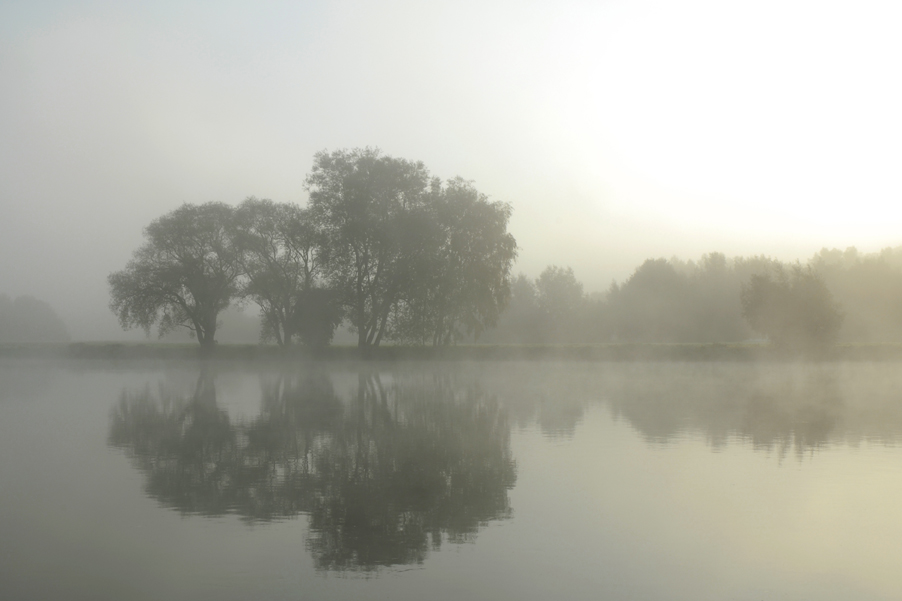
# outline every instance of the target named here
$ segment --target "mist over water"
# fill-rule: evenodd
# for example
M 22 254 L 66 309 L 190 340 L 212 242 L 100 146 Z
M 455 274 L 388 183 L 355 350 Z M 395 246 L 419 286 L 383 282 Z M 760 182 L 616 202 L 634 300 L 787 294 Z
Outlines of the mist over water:
M 899 372 L 888 363 L 548 363 L 323 364 L 290 369 L 222 363 L 111 366 L 4 361 L 0 368 L 0 472 L 3 478 L 1 590 L 19 600 L 65 594 L 71 598 L 191 598 L 214 593 L 220 598 L 375 595 L 417 599 L 426 589 L 469 598 L 605 598 L 702 599 L 775 597 L 884 599 L 899 595 L 902 584 L 890 576 L 902 519 L 897 503 L 902 432 Z M 357 575 L 363 578 L 321 578 L 329 574 Z M 52 565 L 54 578 L 39 578 Z
M 902 600 L 897 551 L 902 535 L 902 345 L 901 146 L 902 7 L 887 0 L 718 2 L 714 0 L 522 1 L 317 0 L 291 3 L 6 1 L 0 8 L 0 600 L 397 599 Z

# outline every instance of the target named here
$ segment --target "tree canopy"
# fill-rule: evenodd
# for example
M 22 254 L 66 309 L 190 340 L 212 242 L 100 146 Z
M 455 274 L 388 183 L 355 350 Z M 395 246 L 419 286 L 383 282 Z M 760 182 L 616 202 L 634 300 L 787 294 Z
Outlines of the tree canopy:
M 272 339 L 282 346 L 290 346 L 295 335 L 318 345 L 329 341 L 340 317 L 338 312 L 328 310 L 328 295 L 317 289 L 325 285 L 323 266 L 324 249 L 321 235 L 314 224 L 309 211 L 293 204 L 282 204 L 250 197 L 237 208 L 237 242 L 244 275 L 240 294 L 260 305 L 262 316 L 262 340 Z M 324 322 L 318 335 L 314 333 L 315 322 Z
M 358 347 L 377 346 L 385 335 L 391 311 L 410 282 L 412 259 L 417 249 L 416 238 L 422 231 L 417 222 L 424 204 L 430 175 L 423 164 L 382 155 L 379 150 L 367 148 L 318 153 L 306 182 L 312 212 L 329 248 L 328 265 L 333 278 L 333 286 L 347 310 L 348 319 L 358 335 Z
M 326 261 L 333 288 L 345 307 L 347 317 L 358 334 L 358 347 L 378 346 L 384 337 L 436 345 L 451 343 L 464 333 L 478 335 L 496 322 L 509 297 L 510 269 L 516 254 L 516 241 L 506 230 L 511 213 L 510 205 L 490 201 L 468 182 L 457 177 L 444 184 L 437 178 L 432 178 L 423 164 L 382 155 L 378 150 L 368 148 L 317 153 L 307 184 L 312 212 L 328 249 Z
M 239 290 L 238 279 L 241 272 L 241 262 L 235 242 L 235 225 L 234 210 L 228 205 L 212 202 L 201 205 L 187 204 L 153 221 L 144 231 L 146 242 L 136 251 L 124 270 L 111 274 L 108 279 L 111 292 L 110 308 L 118 317 L 123 328 L 140 327 L 148 332 L 156 324 L 161 335 L 180 326 L 186 328 L 196 336 L 202 348 L 209 349 L 215 342 L 218 314 L 229 305 Z
M 773 273 L 756 274 L 742 287 L 741 296 L 743 314 L 754 330 L 766 336 L 778 347 L 796 350 L 820 350 L 834 342 L 843 320 L 843 314 L 821 277 L 809 267 L 805 268 L 796 265 L 787 270 L 781 267 L 776 268 Z
M 305 184 L 311 198 L 307 208 L 249 197 L 237 209 L 221 203 L 186 204 L 151 223 L 145 230 L 146 241 L 123 270 L 110 275 L 111 306 L 124 328 L 157 326 L 161 335 L 179 326 L 191 330 L 205 349 L 213 345 L 218 315 L 233 301 L 251 300 L 261 307 L 262 337 L 287 347 L 296 338 L 313 347 L 327 345 L 343 318 L 358 335 L 358 347 L 373 347 L 388 339 L 436 345 L 453 343 L 466 335 L 478 335 L 496 323 L 510 296 L 510 269 L 516 254 L 516 242 L 507 229 L 511 205 L 490 201 L 468 181 L 456 177 L 445 184 L 430 175 L 424 164 L 384 155 L 376 148 L 318 152 Z
M 443 346 L 471 334 L 476 337 L 496 324 L 510 297 L 510 268 L 517 254 L 516 240 L 506 231 L 512 208 L 507 203 L 491 202 L 470 183 L 460 178 L 455 178 L 442 185 L 438 180 L 433 180 L 427 208 L 421 215 L 419 251 L 412 256 L 411 281 L 394 314 L 392 334 L 397 338 Z

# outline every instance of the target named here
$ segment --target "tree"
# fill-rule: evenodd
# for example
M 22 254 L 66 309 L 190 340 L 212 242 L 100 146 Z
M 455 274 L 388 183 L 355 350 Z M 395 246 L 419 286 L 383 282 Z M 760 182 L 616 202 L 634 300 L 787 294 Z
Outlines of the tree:
M 683 341 L 691 336 L 692 325 L 687 319 L 690 282 L 686 275 L 677 271 L 672 262 L 662 259 L 647 259 L 620 288 L 612 287 L 607 308 L 611 311 L 612 328 L 618 340 L 640 342 L 670 342 Z
M 478 337 L 487 328 L 495 325 L 510 298 L 511 286 L 510 270 L 517 253 L 516 241 L 506 228 L 512 212 L 510 205 L 502 202 L 491 202 L 469 182 L 456 177 L 442 187 L 438 180 L 433 181 L 429 202 L 419 228 L 421 235 L 418 245 L 422 250 L 416 253 L 410 289 L 395 316 L 393 336 L 434 345 L 446 345 L 467 335 Z
M 744 316 L 754 330 L 766 336 L 777 347 L 800 351 L 819 351 L 834 342 L 843 320 L 843 314 L 823 280 L 811 267 L 803 268 L 795 264 L 788 271 L 781 266 L 775 267 L 773 276 L 768 272 L 751 276 L 750 281 L 742 286 L 740 297 Z
M 899 249 L 884 249 L 879 253 L 866 254 L 858 252 L 853 246 L 844 250 L 832 249 L 823 249 L 808 262 L 823 278 L 825 283 L 843 307 L 845 315 L 841 335 L 844 340 L 873 343 L 883 343 L 898 342 L 902 337 L 902 314 L 899 310 L 899 300 L 902 296 L 902 270 L 899 263 Z
M 295 335 L 317 346 L 330 341 L 335 328 L 340 321 L 340 313 L 323 305 L 333 297 L 316 288 L 322 284 L 324 250 L 321 237 L 308 211 L 293 204 L 280 204 L 251 197 L 244 201 L 237 210 L 237 239 L 246 280 L 241 292 L 244 297 L 254 300 L 261 308 L 263 319 L 261 336 L 264 340 L 273 339 L 281 346 L 290 346 Z
M 214 346 L 218 315 L 238 295 L 238 278 L 241 272 L 239 253 L 234 241 L 235 227 L 234 209 L 225 204 L 212 202 L 201 205 L 187 204 L 153 221 L 144 231 L 147 242 L 136 251 L 124 270 L 110 274 L 108 280 L 111 292 L 110 308 L 118 317 L 123 328 L 142 327 L 147 333 L 156 323 L 160 336 L 177 327 L 185 327 L 195 335 L 203 350 L 208 351 Z
M 358 336 L 358 347 L 378 346 L 385 335 L 390 314 L 410 281 L 412 259 L 417 251 L 416 238 L 419 228 L 413 227 L 420 217 L 418 212 L 424 205 L 429 176 L 424 164 L 382 155 L 378 149 L 354 149 L 315 154 L 313 168 L 306 180 L 314 220 L 325 236 L 325 244 L 330 249 L 326 260 L 336 291 Z
M 560 340 L 576 333 L 576 325 L 585 305 L 585 298 L 582 284 L 576 278 L 571 267 L 562 268 L 551 264 L 544 270 L 536 280 L 537 306 L 545 341 Z
M 0 294 L 0 343 L 43 342 L 68 342 L 70 338 L 67 328 L 56 312 L 45 302 L 30 296 L 20 296 L 13 300 L 6 295 Z
M 510 288 L 511 293 L 509 302 L 499 319 L 498 326 L 484 337 L 489 341 L 495 343 L 499 342 L 525 344 L 537 344 L 545 341 L 545 334 L 537 300 L 537 294 L 534 280 L 521 273 L 511 279 Z
M 302 343 L 309 347 L 320 349 L 328 345 L 332 340 L 335 331 L 342 320 L 342 313 L 334 291 L 324 288 L 309 288 L 301 293 L 297 302 L 297 309 L 294 314 L 293 330 L 297 333 Z

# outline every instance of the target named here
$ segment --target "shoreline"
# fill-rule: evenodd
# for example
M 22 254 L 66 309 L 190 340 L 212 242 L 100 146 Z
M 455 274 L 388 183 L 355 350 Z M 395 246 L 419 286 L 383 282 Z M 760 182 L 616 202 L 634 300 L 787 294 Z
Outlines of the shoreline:
M 362 351 L 355 346 L 331 346 L 315 351 L 301 346 L 285 349 L 272 345 L 250 344 L 218 344 L 210 355 L 204 355 L 197 343 L 148 343 L 76 342 L 49 344 L 0 344 L 0 358 L 29 358 L 118 361 L 165 360 L 189 360 L 269 362 L 308 362 L 365 361 L 382 362 L 408 361 L 557 361 L 624 362 L 659 361 L 687 362 L 856 361 L 902 361 L 902 344 L 838 345 L 814 355 L 805 356 L 760 344 L 746 343 L 641 343 L 506 345 L 461 345 L 441 347 L 383 346 Z

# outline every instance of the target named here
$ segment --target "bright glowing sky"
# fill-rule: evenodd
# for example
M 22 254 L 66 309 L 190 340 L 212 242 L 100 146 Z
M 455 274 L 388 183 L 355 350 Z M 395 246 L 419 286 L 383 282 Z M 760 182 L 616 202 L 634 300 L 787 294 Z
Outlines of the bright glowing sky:
M 535 276 L 547 264 L 571 265 L 590 291 L 627 276 L 638 263 L 651 256 L 695 258 L 707 250 L 805 259 L 823 246 L 856 246 L 867 251 L 902 243 L 902 179 L 896 173 L 902 161 L 902 5 L 892 2 L 625 0 L 611 2 L 445 1 L 223 2 L 44 2 L 5 0 L 0 12 L 0 293 L 38 295 L 64 314 L 76 338 L 107 337 L 116 327 L 106 308 L 106 274 L 123 267 L 148 221 L 184 202 L 239 201 L 249 195 L 304 203 L 303 179 L 317 150 L 373 145 L 392 155 L 423 160 L 437 176 L 465 176 L 493 198 L 514 204 L 513 231 L 522 249 L 518 269 Z

